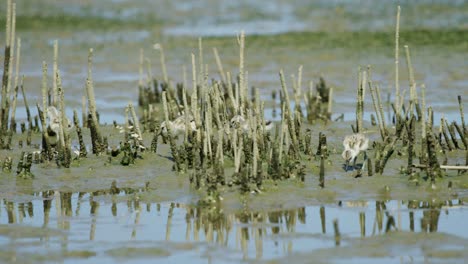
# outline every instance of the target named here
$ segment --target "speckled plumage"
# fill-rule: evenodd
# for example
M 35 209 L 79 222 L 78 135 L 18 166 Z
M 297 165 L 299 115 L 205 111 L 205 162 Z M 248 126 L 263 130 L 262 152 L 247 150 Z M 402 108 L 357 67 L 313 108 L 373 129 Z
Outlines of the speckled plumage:
M 168 123 L 165 121 L 161 123 L 161 133 L 165 136 L 167 135 L 168 131 L 168 126 L 171 131 L 172 135 L 177 136 L 185 133 L 186 115 L 182 115 L 178 117 L 173 121 L 168 121 Z M 192 115 L 188 115 L 189 123 L 189 130 L 193 132 L 194 131 L 196 131 L 196 126 L 195 121 Z
M 342 154 L 343 159 L 346 161 L 346 168 L 351 160 L 352 162 L 353 160 L 353 167 L 354 169 L 355 165 L 357 157 L 361 151 L 364 152 L 364 165 L 367 160 L 367 156 L 366 152 L 368 148 L 369 144 L 369 140 L 367 137 L 360 133 L 356 133 L 356 134 L 349 135 L 344 138 L 343 143 L 344 148 L 345 148 Z
M 241 115 L 237 115 L 233 117 L 230 122 L 230 127 L 233 128 L 241 128 L 244 133 L 248 132 L 250 129 L 250 125 L 248 121 L 242 116 Z M 266 120 L 265 123 L 265 130 L 266 132 L 272 130 L 272 129 L 274 126 L 273 122 Z

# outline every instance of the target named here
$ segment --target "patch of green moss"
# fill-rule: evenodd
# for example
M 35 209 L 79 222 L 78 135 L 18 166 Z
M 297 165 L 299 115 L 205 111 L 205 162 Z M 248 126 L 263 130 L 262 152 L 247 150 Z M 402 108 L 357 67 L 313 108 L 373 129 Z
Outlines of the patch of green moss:
M 97 31 L 101 30 L 144 27 L 146 25 L 154 25 L 159 23 L 153 19 L 141 20 L 124 20 L 113 18 L 105 18 L 97 16 L 83 16 L 59 14 L 54 16 L 36 14 L 34 15 L 27 15 L 25 16 L 21 15 L 17 16 L 16 27 L 17 31 L 28 30 L 40 30 L 63 29 L 78 29 L 82 30 L 84 29 L 97 30 Z M 7 22 L 4 16 L 0 18 L 0 24 L 3 25 Z
M 273 35 L 251 35 L 247 36 L 248 42 L 248 46 L 253 48 L 258 47 L 273 47 L 278 46 L 313 49 L 324 48 L 335 48 L 358 49 L 366 50 L 367 49 L 383 49 L 393 52 L 393 48 L 395 44 L 395 33 L 390 31 L 346 31 L 344 32 L 295 32 Z M 468 42 L 465 41 L 468 39 L 468 30 L 462 29 L 417 29 L 400 32 L 400 45 L 402 50 L 404 45 L 408 45 L 411 47 L 434 46 L 445 48 L 455 49 L 461 51 L 468 50 Z M 232 37 L 214 37 L 212 38 L 205 38 L 205 41 L 212 41 L 221 44 L 232 43 Z
M 106 253 L 113 257 L 122 258 L 134 258 L 138 257 L 142 258 L 149 257 L 166 257 L 171 255 L 170 252 L 164 249 L 155 247 L 136 248 L 130 247 L 126 247 L 124 248 L 118 248 L 107 250 Z

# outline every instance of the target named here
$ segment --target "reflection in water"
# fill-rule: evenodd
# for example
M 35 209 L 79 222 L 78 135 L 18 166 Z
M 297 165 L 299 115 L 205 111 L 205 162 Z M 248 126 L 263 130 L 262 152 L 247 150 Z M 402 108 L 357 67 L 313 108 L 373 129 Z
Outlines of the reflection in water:
M 311 249 L 343 245 L 348 242 L 342 238 L 373 236 L 384 233 L 383 227 L 396 226 L 392 214 L 402 214 L 402 219 L 397 221 L 402 230 L 416 232 L 415 221 L 420 221 L 419 232 L 438 232 L 440 227 L 441 211 L 445 211 L 445 221 L 451 213 L 449 209 L 464 206 L 460 200 L 438 202 L 432 201 L 409 201 L 405 202 L 391 201 L 346 202 L 335 205 L 312 206 L 286 210 L 252 212 L 246 209 L 236 213 L 228 214 L 224 212 L 219 204 L 212 207 L 193 207 L 175 203 L 166 203 L 153 205 L 149 203 L 143 208 L 137 195 L 102 195 L 90 193 L 76 193 L 52 191 L 46 191 L 37 195 L 43 200 L 33 200 L 28 202 L 16 203 L 4 199 L 2 211 L 6 210 L 6 215 L 0 214 L 1 224 L 20 224 L 45 228 L 55 228 L 51 224 L 56 224 L 57 229 L 67 231 L 67 235 L 61 236 L 59 245 L 62 250 L 72 250 L 77 246 L 76 241 L 84 238 L 80 235 L 84 230 L 89 232 L 88 241 L 118 241 L 141 240 L 180 242 L 203 242 L 240 251 L 242 259 L 254 258 L 259 259 L 277 257 Z M 456 227 L 444 223 L 443 232 L 467 236 L 459 233 Z M 48 244 L 49 238 L 46 234 L 40 241 Z M 333 234 L 327 233 L 327 226 L 334 229 Z M 373 226 L 370 234 L 366 232 L 366 226 Z M 83 215 L 84 210 L 89 210 L 89 215 Z M 463 213 L 452 216 L 463 218 Z M 83 201 L 89 201 L 89 208 Z M 55 217 L 51 212 L 55 208 Z M 395 208 L 401 209 L 396 213 Z M 152 207 L 157 209 L 152 212 Z

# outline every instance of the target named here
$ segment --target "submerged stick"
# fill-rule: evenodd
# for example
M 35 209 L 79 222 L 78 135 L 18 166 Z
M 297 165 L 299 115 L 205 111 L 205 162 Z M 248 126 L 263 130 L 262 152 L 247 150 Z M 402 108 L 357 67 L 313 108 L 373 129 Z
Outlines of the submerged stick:
M 338 225 L 338 219 L 334 219 L 333 222 L 334 231 L 335 243 L 336 246 L 339 246 L 340 244 L 341 237 Z
M 359 218 L 361 233 L 361 237 L 365 237 L 366 230 L 365 227 L 365 214 L 364 212 L 360 212 L 359 214 Z

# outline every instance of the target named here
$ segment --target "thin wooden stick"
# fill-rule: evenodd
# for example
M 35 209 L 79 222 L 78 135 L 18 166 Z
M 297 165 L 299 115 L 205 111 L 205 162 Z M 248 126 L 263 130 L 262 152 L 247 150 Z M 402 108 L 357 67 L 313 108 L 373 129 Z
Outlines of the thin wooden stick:
M 227 72 L 227 92 L 230 99 L 232 103 L 234 108 L 234 111 L 237 115 L 238 111 L 238 102 L 235 96 L 234 95 L 232 87 L 232 83 L 231 76 L 230 72 Z
M 364 102 L 364 93 L 365 85 L 367 81 L 367 75 L 366 71 L 360 71 L 359 75 L 360 77 L 361 78 L 357 78 L 361 81 L 358 85 L 357 96 L 356 119 L 357 132 L 362 134 L 363 130 L 363 122 Z M 377 113 L 377 108 L 376 111 Z
M 25 108 L 26 108 L 28 124 L 29 124 L 29 129 L 32 129 L 32 120 L 30 111 L 26 95 L 24 88 L 25 87 L 21 85 L 21 89 L 24 102 Z
M 385 134 L 386 134 L 385 130 L 386 130 L 385 116 L 384 116 L 382 100 L 381 101 L 381 97 L 380 88 L 378 84 L 375 91 L 377 95 L 377 100 L 379 108 L 380 116 L 381 114 L 382 125 L 384 129 Z
M 11 83 L 13 71 L 13 59 L 15 56 L 15 45 L 16 19 L 16 3 L 13 2 L 12 7 L 12 19 L 11 24 L 12 22 L 11 29 L 10 44 L 11 54 L 9 58 L 10 62 L 9 72 L 8 77 L 9 75 L 7 90 L 7 94 L 10 95 L 11 91 Z
M 16 131 L 16 126 L 15 115 L 17 106 L 17 102 L 18 90 L 19 88 L 17 84 L 14 89 L 13 99 L 12 104 L 12 111 L 10 118 L 10 132 L 11 130 L 14 134 Z
M 185 86 L 183 88 L 183 103 L 184 107 L 185 125 L 184 142 L 185 144 L 188 143 L 188 135 L 191 131 L 190 126 L 191 119 L 190 121 L 190 111 L 187 100 L 187 92 Z
M 297 107 L 300 107 L 300 95 L 298 91 L 299 88 L 298 87 L 297 83 L 298 83 L 294 74 L 292 74 L 291 77 L 292 82 L 293 86 L 294 96 L 295 109 L 297 109 Z
M 440 169 L 453 170 L 468 170 L 468 166 L 449 165 L 440 165 Z M 427 165 L 421 164 L 413 164 L 413 167 L 418 168 L 424 169 L 427 168 Z
M 422 84 L 421 87 L 422 106 L 423 111 L 422 112 L 422 133 L 421 138 L 422 136 L 422 142 L 425 142 L 426 134 L 426 115 L 427 111 L 426 106 L 426 98 L 425 94 L 426 92 L 426 88 L 425 84 Z
M 395 107 L 397 110 L 397 115 L 400 115 L 400 97 L 399 76 L 399 37 L 400 19 L 400 15 L 401 9 L 399 5 L 397 8 L 396 24 L 395 31 Z
M 142 136 L 142 134 L 140 128 L 139 121 L 137 117 L 136 112 L 134 108 L 132 103 L 130 101 L 129 105 L 128 105 L 131 112 L 132 117 L 134 126 L 136 131 L 138 135 L 138 139 L 140 142 L 141 143 L 143 139 Z
M 139 56 L 139 81 L 138 83 L 139 87 L 143 87 L 143 72 L 144 56 L 144 51 L 141 47 L 140 49 Z
M 153 48 L 160 51 L 160 62 L 163 75 L 163 79 L 166 84 L 169 84 L 169 81 L 166 67 L 165 58 L 163 47 L 160 43 L 157 43 L 153 45 Z
M 87 127 L 87 122 L 86 105 L 86 96 L 84 95 L 82 95 L 82 99 L 81 103 L 82 109 L 82 126 L 83 128 Z
M 218 51 L 216 47 L 213 47 L 213 51 L 215 58 L 218 69 L 218 71 L 221 77 L 222 82 L 226 84 L 226 80 L 227 82 L 226 76 L 224 72 L 222 63 L 218 53 Z
M 203 46 L 202 39 L 200 36 L 198 39 L 198 50 L 199 52 L 198 56 L 199 70 L 198 75 L 199 73 L 198 80 L 200 87 L 203 87 L 204 83 L 204 76 L 205 76 L 204 72 L 204 68 L 203 51 Z M 202 100 L 203 100 L 203 96 L 201 92 L 200 95 Z
M 57 108 L 58 107 L 57 96 L 58 98 L 57 83 L 57 79 L 58 73 L 57 75 L 58 67 L 58 40 L 54 40 L 53 51 L 54 52 L 53 59 L 53 75 L 52 94 L 52 105 Z
M 463 132 L 465 135 L 466 138 L 468 136 L 467 134 L 468 132 L 465 123 L 465 118 L 464 114 L 462 98 L 461 95 L 458 95 L 458 100 L 460 113 L 461 119 L 462 124 Z
M 16 123 L 15 119 L 17 103 L 18 86 L 19 74 L 20 59 L 21 47 L 21 40 L 19 37 L 17 40 L 17 49 L 16 54 L 17 54 L 16 58 L 15 69 L 14 90 L 11 115 L 10 120 L 10 129 L 15 129 L 15 123 Z
M 48 88 L 47 81 L 47 69 L 48 67 L 46 62 L 44 60 L 42 66 L 43 64 L 42 70 L 43 74 L 42 83 L 42 97 L 43 103 L 42 107 L 43 107 L 42 111 L 42 115 L 41 119 L 46 120 L 47 106 L 47 86 Z M 43 127 L 43 131 L 45 131 L 45 129 L 47 128 Z
M 286 107 L 286 113 L 287 113 L 286 117 L 288 118 L 287 127 L 290 133 L 290 134 L 294 148 L 298 147 L 297 146 L 297 140 L 294 122 L 294 118 L 293 113 L 290 107 L 290 102 L 288 90 L 285 81 L 284 76 L 282 68 L 279 73 L 280 77 L 281 85 L 285 100 L 283 100 L 283 105 L 287 106 Z
M 66 122 L 64 99 L 63 101 L 64 96 L 61 78 L 60 72 L 57 68 L 56 75 L 57 75 L 55 79 L 57 83 L 56 86 L 57 98 L 55 99 L 59 98 L 59 102 L 56 101 L 56 103 L 59 103 L 59 109 L 60 113 L 59 120 L 60 120 L 59 125 L 59 135 L 60 147 L 64 152 L 66 149 L 66 138 L 65 133 L 66 135 L 65 127 L 67 127 Z
M 333 87 L 330 87 L 329 90 L 329 98 L 328 103 L 327 112 L 330 116 L 331 117 L 332 112 L 333 96 Z
M 151 84 L 153 81 L 153 76 L 151 62 L 148 58 L 145 58 L 145 60 L 147 68 L 147 82 L 146 82 L 151 88 Z
M 238 36 L 239 51 L 239 80 L 240 100 L 241 112 L 245 111 L 244 105 L 245 107 L 246 93 L 246 89 L 244 81 L 244 59 L 245 39 L 245 34 L 243 30 L 242 30 Z
M 297 90 L 298 96 L 300 99 L 302 92 L 302 81 L 303 69 L 303 65 L 300 65 L 298 69 L 298 73 L 297 84 L 298 89 Z
M 406 57 L 406 61 L 408 69 L 409 80 L 410 84 L 410 99 L 416 103 L 417 103 L 416 92 L 416 86 L 413 69 L 411 61 L 410 53 L 408 45 L 404 45 Z
M 92 65 L 93 49 L 91 48 L 89 49 L 88 60 L 88 73 L 86 89 L 88 100 L 88 104 L 89 112 L 91 115 L 92 121 L 96 129 L 96 134 L 98 142 L 97 143 L 101 144 L 101 136 L 100 132 L 99 123 L 97 119 L 96 108 L 96 103 L 95 99 L 93 83 L 92 74 Z
M 416 84 L 413 71 L 413 67 L 411 61 L 410 53 L 408 45 L 404 45 L 405 50 L 407 67 L 408 67 L 408 71 L 410 86 L 410 99 L 413 103 L 413 107 L 409 108 L 410 114 L 412 117 L 414 114 L 414 109 L 419 107 L 416 89 Z
M 377 100 L 375 93 L 374 86 L 373 88 L 373 83 L 370 79 L 368 83 L 370 90 L 372 99 L 375 112 L 378 120 L 379 128 L 382 139 L 383 141 L 385 138 L 385 132 L 382 119 L 384 118 L 384 117 L 380 115 L 380 113 L 378 109 Z
M 0 127 L 2 131 L 6 131 L 8 126 L 7 122 L 8 120 L 8 116 L 9 108 L 8 110 L 9 98 L 9 89 L 8 87 L 10 79 L 9 72 L 10 72 L 9 68 L 11 67 L 10 62 L 11 64 L 11 38 L 12 4 L 12 0 L 7 0 L 7 8 L 6 31 L 6 43 L 5 48 L 4 63 L 2 83 L 1 98 L 0 123 Z

